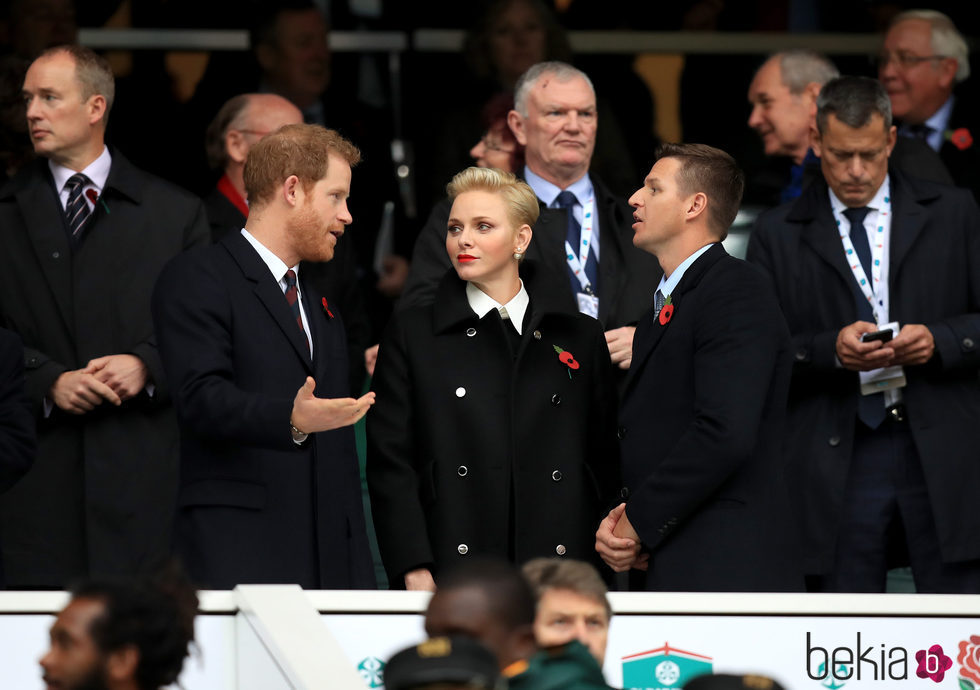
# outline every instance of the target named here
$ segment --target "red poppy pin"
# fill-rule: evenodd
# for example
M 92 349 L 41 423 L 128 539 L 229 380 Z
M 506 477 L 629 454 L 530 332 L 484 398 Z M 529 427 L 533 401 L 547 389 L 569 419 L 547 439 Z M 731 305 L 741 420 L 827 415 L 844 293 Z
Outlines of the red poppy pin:
M 578 370 L 580 366 L 572 353 L 563 349 L 557 345 L 553 345 L 554 349 L 558 354 L 559 361 L 567 366 L 569 378 L 571 378 L 571 370 Z
M 660 325 L 665 326 L 671 319 L 675 311 L 671 296 L 667 295 L 665 299 L 665 302 L 659 313 L 659 317 L 658 318 Z
M 945 138 L 952 142 L 959 150 L 965 150 L 969 148 L 973 145 L 973 139 L 969 129 L 962 127 L 951 131 L 947 130 L 945 134 Z
M 326 298 L 322 298 L 322 306 L 324 311 L 331 320 L 334 316 L 329 307 Z

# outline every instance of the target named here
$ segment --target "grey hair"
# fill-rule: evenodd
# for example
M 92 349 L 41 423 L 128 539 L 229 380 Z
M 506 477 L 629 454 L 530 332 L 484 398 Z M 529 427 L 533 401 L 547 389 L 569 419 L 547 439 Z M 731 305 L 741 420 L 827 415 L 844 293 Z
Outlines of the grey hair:
M 589 77 L 582 71 L 564 62 L 556 61 L 544 61 L 536 64 L 529 68 L 518 80 L 515 86 L 514 97 L 514 109 L 523 117 L 528 117 L 528 95 L 541 77 L 547 74 L 551 75 L 558 81 L 564 83 L 579 77 L 585 80 L 594 97 L 595 89 Z
M 831 80 L 840 76 L 840 72 L 830 59 L 816 51 L 801 49 L 777 53 L 773 57 L 779 57 L 781 78 L 783 83 L 793 95 L 801 95 L 810 83 L 816 83 L 822 86 Z
M 964 38 L 947 15 L 939 11 L 924 9 L 916 9 L 902 12 L 896 15 L 888 27 L 890 28 L 903 21 L 910 20 L 923 20 L 929 22 L 931 29 L 931 45 L 933 53 L 940 56 L 952 58 L 957 61 L 956 83 L 960 83 L 970 76 L 970 66 L 968 57 L 969 49 Z
M 877 80 L 861 76 L 843 76 L 832 80 L 823 86 L 817 98 L 817 126 L 821 135 L 825 134 L 828 117 L 832 114 L 841 122 L 851 128 L 861 128 L 869 123 L 875 113 L 882 117 L 886 131 L 892 126 L 892 114 L 890 100 L 884 86 Z

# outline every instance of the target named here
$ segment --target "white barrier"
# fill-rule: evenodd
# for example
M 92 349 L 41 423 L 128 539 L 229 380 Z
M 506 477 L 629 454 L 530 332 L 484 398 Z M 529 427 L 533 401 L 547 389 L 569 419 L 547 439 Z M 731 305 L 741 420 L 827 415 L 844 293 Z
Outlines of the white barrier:
M 609 595 L 615 612 L 604 671 L 608 682 L 617 687 L 679 688 L 694 675 L 707 672 L 768 674 L 795 690 L 886 688 L 980 690 L 980 597 L 925 595 L 787 595 L 621 593 Z M 188 662 L 181 680 L 185 690 L 277 690 L 281 688 L 348 688 L 355 669 L 366 687 L 382 687 L 382 663 L 394 652 L 424 638 L 421 614 L 428 598 L 425 594 L 402 592 L 304 592 L 290 587 L 288 592 L 243 587 L 235 592 L 202 592 L 197 632 L 202 653 Z M 0 688 L 33 690 L 42 686 L 36 660 L 45 650 L 51 617 L 66 601 L 63 593 L 0 593 Z M 327 634 L 321 637 L 316 625 L 316 611 L 349 663 L 347 671 L 334 670 Z

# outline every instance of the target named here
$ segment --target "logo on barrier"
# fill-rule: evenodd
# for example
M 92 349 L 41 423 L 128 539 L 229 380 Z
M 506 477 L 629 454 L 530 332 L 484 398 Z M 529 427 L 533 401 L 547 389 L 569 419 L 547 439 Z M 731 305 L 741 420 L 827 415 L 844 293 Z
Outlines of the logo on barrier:
M 623 677 L 624 686 L 631 689 L 658 690 L 671 690 L 681 687 L 692 678 L 712 672 L 712 657 L 707 656 L 670 647 L 666 641 L 663 647 L 622 657 Z
M 934 644 L 926 650 L 920 650 L 916 652 L 915 659 L 918 663 L 916 671 L 916 676 L 923 679 L 928 678 L 937 683 L 941 683 L 944 678 L 946 671 L 950 669 L 953 663 L 951 658 L 944 653 L 940 644 Z
M 359 673 L 365 682 L 368 688 L 378 688 L 383 687 L 383 672 L 385 664 L 384 661 L 376 657 L 367 657 L 358 664 L 357 669 Z
M 980 690 L 980 636 L 971 635 L 969 640 L 959 642 L 959 652 L 957 658 L 957 662 L 960 666 L 958 681 L 961 690 Z

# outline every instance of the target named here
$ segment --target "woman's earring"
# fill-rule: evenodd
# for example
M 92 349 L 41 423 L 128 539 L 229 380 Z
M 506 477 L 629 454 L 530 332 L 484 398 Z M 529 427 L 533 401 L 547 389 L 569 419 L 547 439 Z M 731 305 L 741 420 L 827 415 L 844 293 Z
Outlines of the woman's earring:
M 524 255 L 522 250 L 520 249 L 522 248 L 517 248 L 513 254 L 513 258 L 518 261 L 522 260 Z

